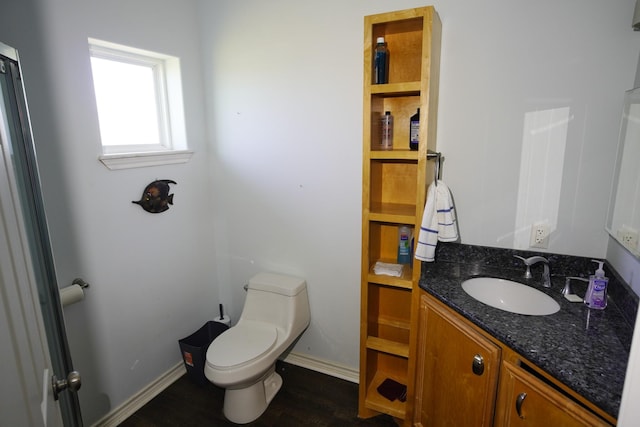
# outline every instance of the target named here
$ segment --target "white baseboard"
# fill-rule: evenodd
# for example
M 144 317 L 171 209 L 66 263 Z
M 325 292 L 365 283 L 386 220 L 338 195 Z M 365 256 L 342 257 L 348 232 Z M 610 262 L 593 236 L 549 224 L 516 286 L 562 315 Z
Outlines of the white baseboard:
M 126 419 L 132 415 L 174 382 L 187 372 L 182 361 L 176 365 L 137 393 L 128 400 L 119 406 L 92 425 L 92 427 L 116 427 Z M 339 365 L 332 362 L 301 353 L 289 353 L 284 359 L 285 362 L 328 375 L 355 383 L 359 383 L 359 373 L 357 370 Z
M 359 371 L 354 369 L 336 364 L 332 362 L 301 353 L 296 353 L 290 352 L 284 359 L 285 362 L 308 369 L 342 379 L 355 383 L 359 383 Z
M 92 425 L 92 427 L 114 427 L 118 425 L 133 414 L 187 372 L 182 361 L 158 378 L 130 398 L 125 402 Z

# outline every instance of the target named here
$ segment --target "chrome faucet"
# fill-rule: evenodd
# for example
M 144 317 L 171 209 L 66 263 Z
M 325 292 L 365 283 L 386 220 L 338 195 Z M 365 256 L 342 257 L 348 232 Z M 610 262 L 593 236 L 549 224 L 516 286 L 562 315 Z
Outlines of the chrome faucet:
M 577 280 L 589 283 L 589 279 L 584 278 L 580 277 L 568 276 L 570 277 L 566 277 L 565 281 L 565 285 L 561 292 L 564 295 L 574 294 L 574 293 L 571 286 L 571 280 Z
M 523 261 L 526 267 L 526 271 L 524 275 L 525 279 L 532 279 L 532 274 L 529 268 L 539 262 L 544 262 L 544 269 L 542 277 L 543 281 L 542 286 L 547 288 L 551 287 L 550 273 L 549 268 L 549 263 L 547 259 L 541 256 L 534 256 L 526 259 L 517 255 L 513 256 Z

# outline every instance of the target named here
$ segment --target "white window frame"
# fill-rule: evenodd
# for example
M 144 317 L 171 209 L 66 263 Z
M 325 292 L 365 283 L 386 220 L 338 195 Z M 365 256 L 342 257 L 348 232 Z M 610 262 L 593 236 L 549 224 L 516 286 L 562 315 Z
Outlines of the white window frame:
M 148 66 L 152 70 L 155 83 L 157 114 L 160 140 L 158 144 L 102 145 L 102 154 L 98 159 L 110 169 L 120 169 L 178 163 L 186 163 L 191 157 L 193 152 L 187 149 L 179 58 L 154 52 L 90 38 L 89 43 L 90 56 L 120 62 L 137 65 Z

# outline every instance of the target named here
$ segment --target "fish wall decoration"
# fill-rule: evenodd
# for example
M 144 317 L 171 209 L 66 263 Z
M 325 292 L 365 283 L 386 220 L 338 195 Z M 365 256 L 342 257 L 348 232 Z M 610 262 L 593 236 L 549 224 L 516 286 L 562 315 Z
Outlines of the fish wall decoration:
M 176 181 L 165 179 L 163 180 L 156 180 L 146 186 L 140 200 L 136 201 L 132 201 L 132 203 L 140 205 L 145 211 L 152 213 L 160 213 L 169 209 L 169 205 L 173 205 L 173 198 L 174 194 L 169 194 L 170 189 L 169 184 L 177 185 Z

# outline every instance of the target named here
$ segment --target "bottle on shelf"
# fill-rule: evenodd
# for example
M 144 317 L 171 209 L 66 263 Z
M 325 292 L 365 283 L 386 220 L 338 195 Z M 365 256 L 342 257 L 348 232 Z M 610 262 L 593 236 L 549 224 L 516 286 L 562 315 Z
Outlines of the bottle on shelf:
M 419 144 L 419 136 L 420 114 L 420 108 L 418 108 L 416 113 L 410 118 L 410 130 L 409 134 L 410 136 L 409 145 L 411 150 L 418 150 Z
M 374 84 L 384 84 L 388 83 L 388 65 L 389 53 L 385 42 L 384 37 L 377 37 L 377 43 L 375 48 L 374 57 Z
M 391 111 L 386 111 L 382 117 L 380 122 L 381 130 L 380 134 L 381 138 L 380 143 L 380 148 L 383 150 L 393 150 L 393 117 L 390 112 Z
M 411 231 L 410 227 L 406 226 L 400 226 L 398 229 L 398 241 L 397 264 L 411 264 Z

